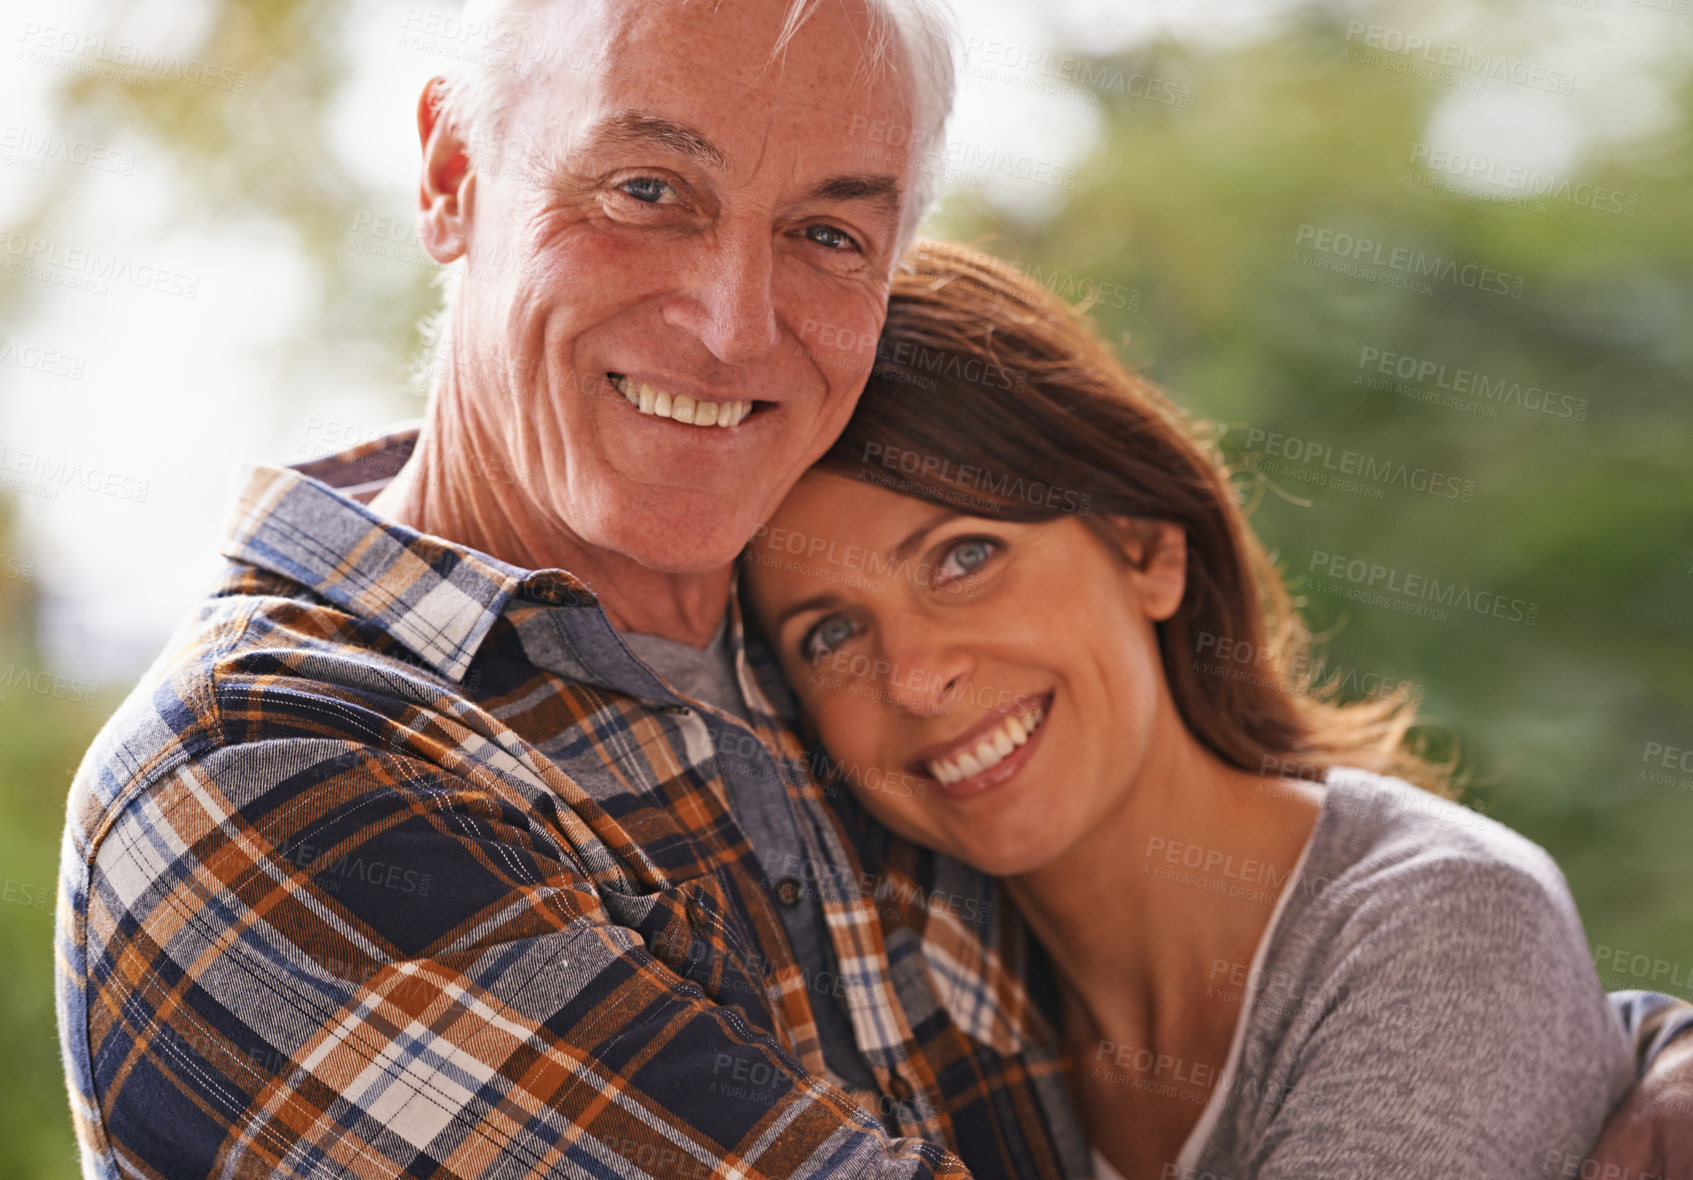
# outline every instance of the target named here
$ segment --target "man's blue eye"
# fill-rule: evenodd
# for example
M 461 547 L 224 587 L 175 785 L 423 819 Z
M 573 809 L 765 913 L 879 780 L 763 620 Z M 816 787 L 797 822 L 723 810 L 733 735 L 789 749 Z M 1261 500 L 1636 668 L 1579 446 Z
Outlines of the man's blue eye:
M 670 186 L 665 182 L 656 178 L 642 177 L 623 182 L 619 187 L 636 199 L 651 204 L 662 200 Z
M 847 249 L 856 247 L 856 242 L 847 234 L 833 225 L 819 224 L 806 227 L 805 234 L 809 239 L 831 249 Z

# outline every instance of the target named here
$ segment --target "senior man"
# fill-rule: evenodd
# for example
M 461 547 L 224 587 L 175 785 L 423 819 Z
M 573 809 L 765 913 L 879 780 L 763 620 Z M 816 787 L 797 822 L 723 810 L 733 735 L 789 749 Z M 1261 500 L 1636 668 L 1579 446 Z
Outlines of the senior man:
M 744 644 L 731 576 L 734 555 L 846 421 L 872 363 L 891 270 L 929 198 L 951 89 L 952 53 L 941 14 L 918 2 L 531 0 L 484 13 L 505 65 L 429 86 L 419 106 L 421 240 L 440 263 L 460 262 L 424 428 L 298 468 L 253 468 L 241 488 L 221 582 L 103 731 L 72 787 L 58 937 L 60 1026 L 85 1174 L 92 1177 L 1085 1176 L 1089 1168 L 1051 1032 L 1050 981 L 1003 927 L 989 883 L 927 855 L 887 859 L 881 834 L 814 781 L 774 667 Z M 868 144 L 868 126 L 911 129 Z

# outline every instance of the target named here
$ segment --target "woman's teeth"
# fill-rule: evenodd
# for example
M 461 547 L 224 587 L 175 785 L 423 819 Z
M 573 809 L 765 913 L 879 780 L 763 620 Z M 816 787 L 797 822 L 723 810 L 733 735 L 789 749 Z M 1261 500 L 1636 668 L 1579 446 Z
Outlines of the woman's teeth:
M 996 765 L 1025 743 L 1044 720 L 1045 705 L 1037 705 L 1021 716 L 1010 715 L 997 727 L 981 738 L 972 748 L 943 760 L 925 762 L 926 771 L 941 784 L 951 784 L 980 773 Z
M 739 400 L 723 402 L 697 400 L 686 395 L 673 395 L 667 391 L 656 390 L 648 383 L 636 383 L 621 375 L 611 375 L 611 382 L 640 413 L 701 427 L 731 427 L 739 424 L 751 412 L 752 402 Z

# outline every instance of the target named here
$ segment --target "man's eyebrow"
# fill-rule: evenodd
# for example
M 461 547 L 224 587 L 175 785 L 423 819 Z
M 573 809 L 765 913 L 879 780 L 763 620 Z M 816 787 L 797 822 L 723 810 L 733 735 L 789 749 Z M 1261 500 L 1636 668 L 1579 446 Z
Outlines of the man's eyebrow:
M 903 187 L 895 176 L 884 174 L 853 174 L 833 176 L 820 182 L 806 194 L 809 199 L 841 201 L 868 201 L 885 207 L 892 211 L 898 211 Z
M 888 554 L 891 564 L 909 560 L 911 553 L 931 531 L 949 520 L 964 515 L 959 510 L 943 508 L 929 518 L 903 540 L 889 550 Z
M 657 114 L 636 110 L 624 110 L 605 117 L 590 127 L 581 139 L 585 147 L 655 145 L 723 171 L 729 170 L 728 160 L 721 150 L 701 131 L 685 123 Z

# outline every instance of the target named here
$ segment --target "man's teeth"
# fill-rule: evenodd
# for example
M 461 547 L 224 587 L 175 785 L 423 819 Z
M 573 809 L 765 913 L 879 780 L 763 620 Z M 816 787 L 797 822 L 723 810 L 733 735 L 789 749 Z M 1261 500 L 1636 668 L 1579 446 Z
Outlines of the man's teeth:
M 667 391 L 656 390 L 648 383 L 636 383 L 618 374 L 612 378 L 613 384 L 640 413 L 670 419 L 681 423 L 704 427 L 714 426 L 731 427 L 739 424 L 751 411 L 752 402 L 739 400 L 726 402 L 698 401 L 686 395 L 673 395 Z
M 927 773 L 943 784 L 951 784 L 980 773 L 996 765 L 1025 743 L 1044 720 L 1044 705 L 1038 705 L 1021 716 L 1009 714 L 1001 724 L 978 740 L 975 745 L 947 759 L 925 762 Z

